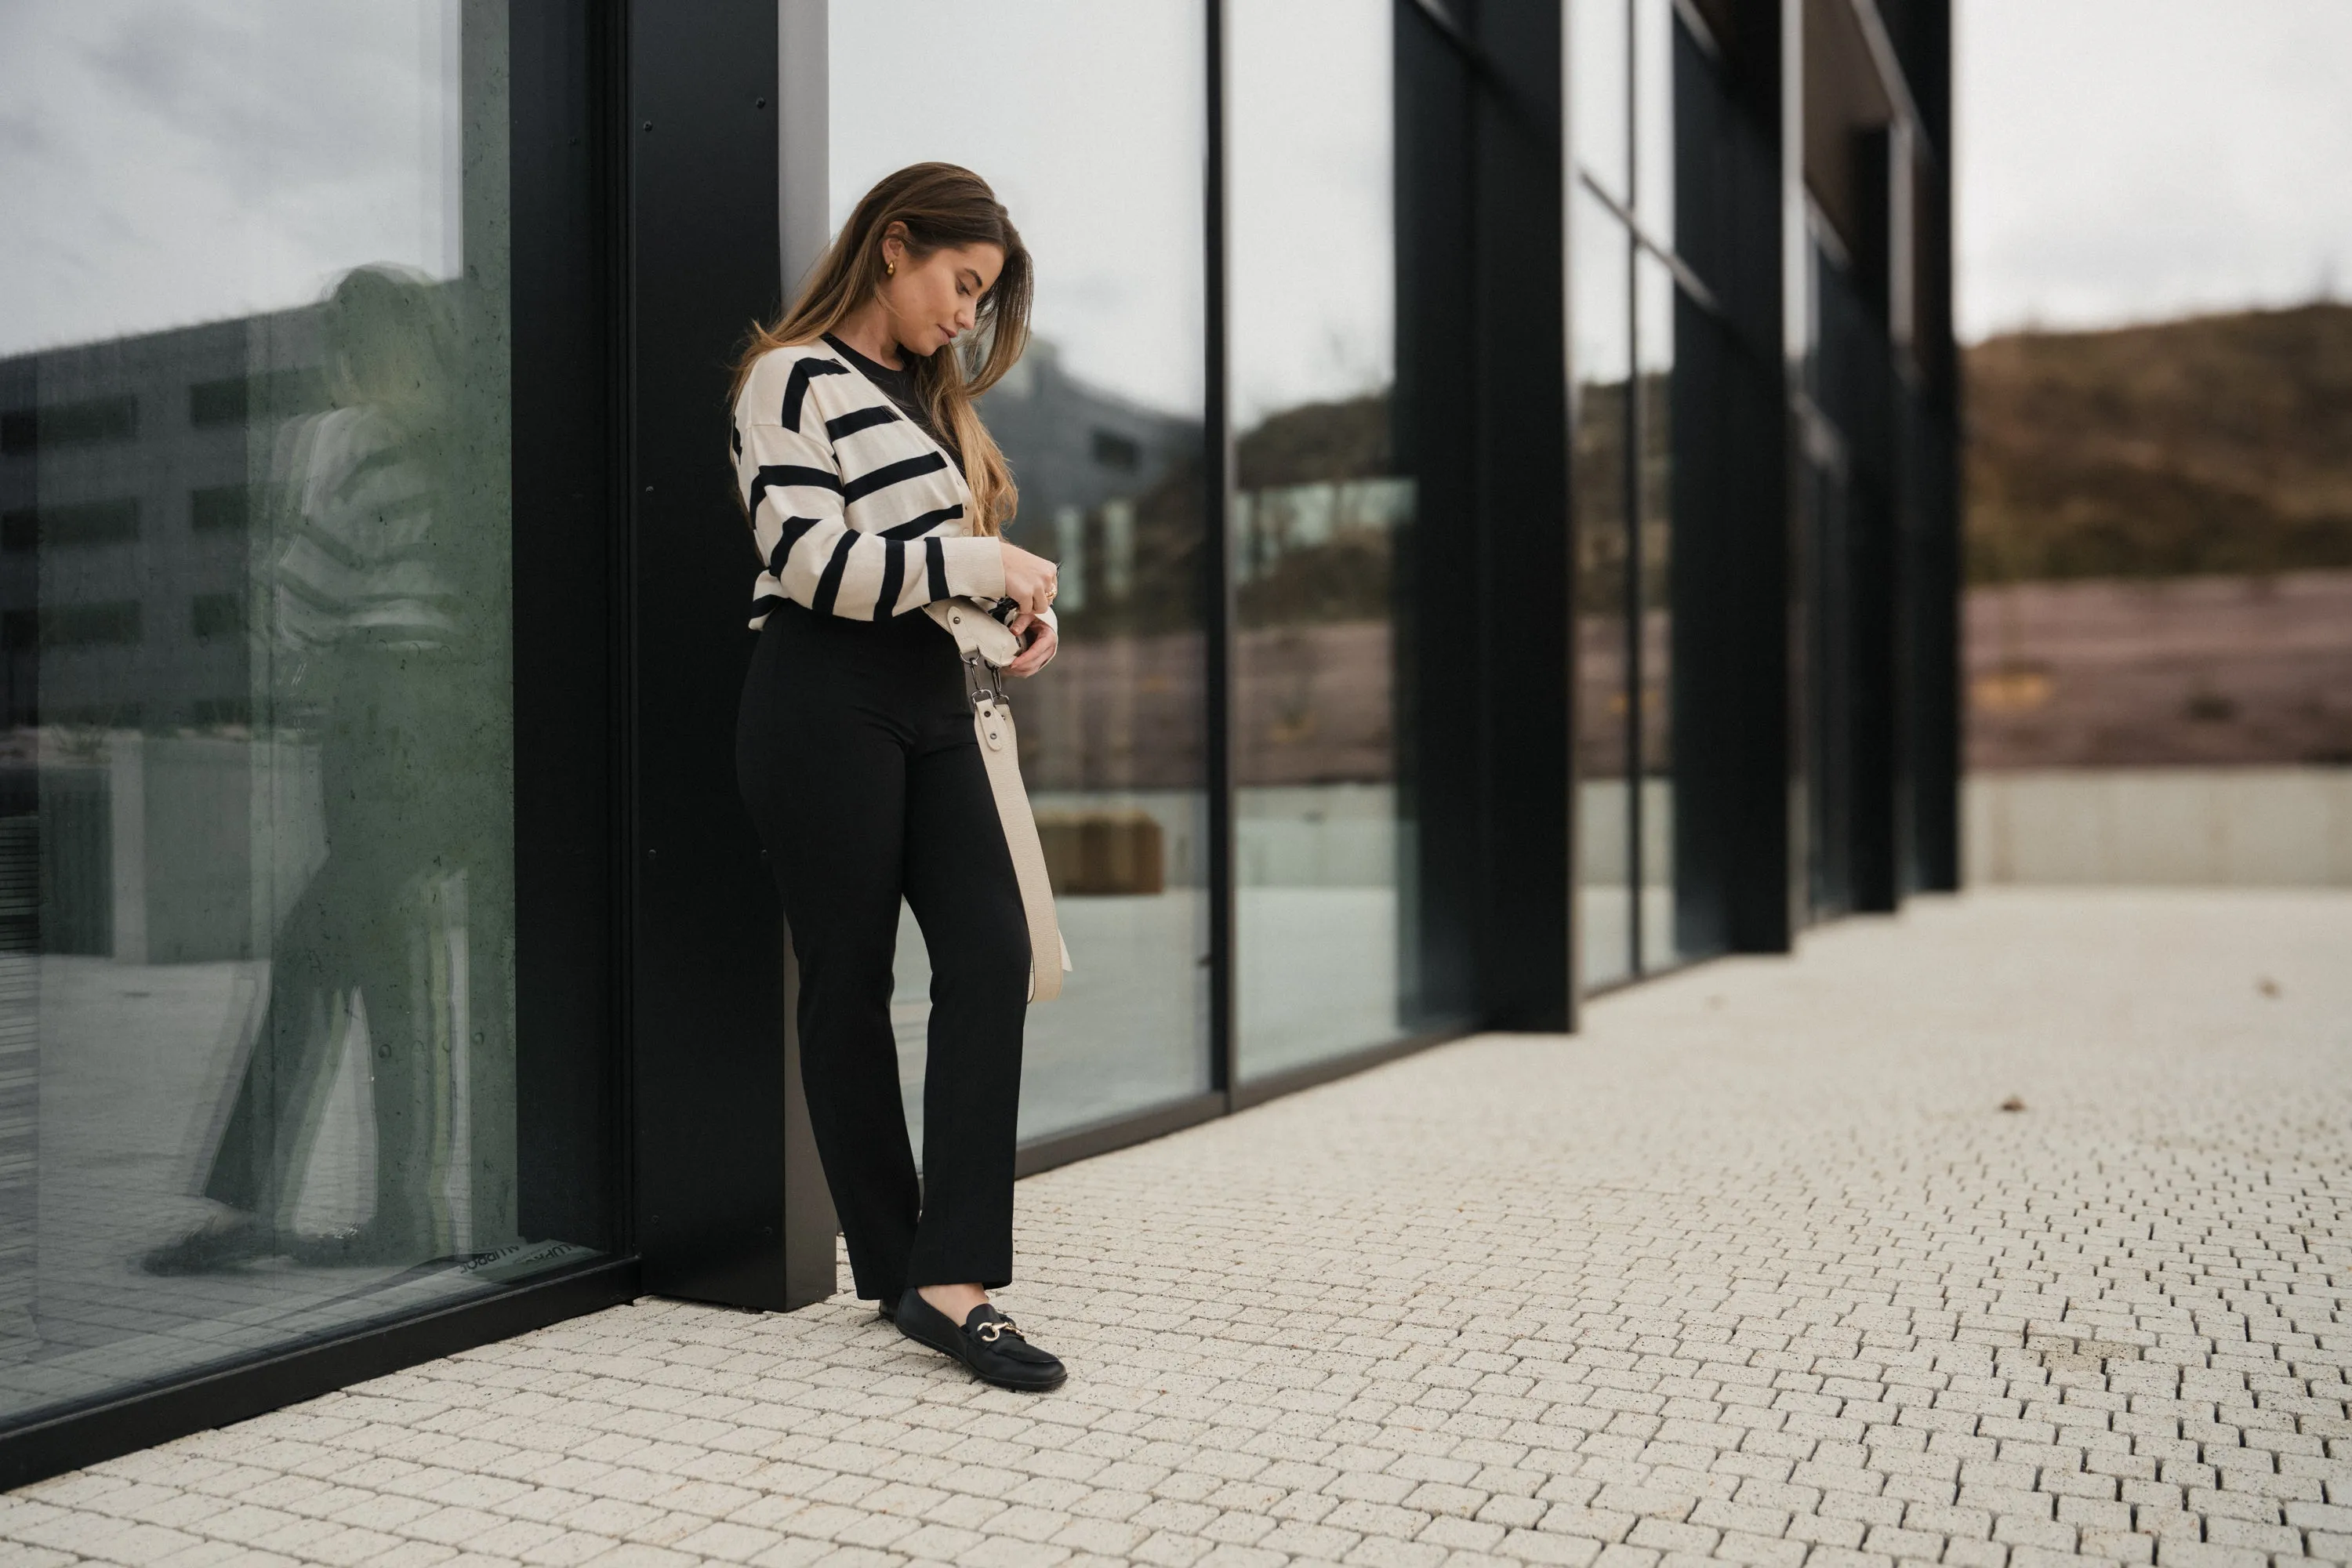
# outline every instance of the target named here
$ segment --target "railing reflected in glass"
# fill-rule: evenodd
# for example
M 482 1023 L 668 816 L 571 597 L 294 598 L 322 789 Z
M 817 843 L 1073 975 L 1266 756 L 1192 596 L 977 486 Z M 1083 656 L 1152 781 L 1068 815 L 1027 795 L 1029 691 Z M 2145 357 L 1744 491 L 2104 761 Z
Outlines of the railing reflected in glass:
M 1243 1078 L 1255 1078 L 1388 1041 L 1405 1032 L 1412 826 L 1400 775 L 1395 564 L 1400 536 L 1414 522 L 1415 483 L 1397 464 L 1391 429 L 1396 336 L 1393 45 L 1387 8 L 1336 0 L 1245 0 L 1228 8 L 1231 251 L 1231 370 L 1238 468 L 1232 534 L 1237 611 L 1234 736 L 1238 1058 Z
M 520 1232 L 515 1058 L 505 6 L 428 2 L 329 9 L 270 3 L 215 14 L 198 30 L 148 5 L 18 7 L 0 26 L 0 92 L 44 132 L 0 149 L 0 179 L 15 195 L 0 303 L 0 1426 L 395 1314 L 431 1310 L 590 1256 L 575 1240 Z
M 1046 670 L 1011 688 L 1030 794 L 1074 966 L 1060 999 L 1028 1015 L 1020 1134 L 1031 1141 L 1202 1092 L 1209 1087 L 1204 596 L 1202 188 L 1205 15 L 1198 0 L 1105 5 L 1090 0 L 1026 0 L 1005 8 L 1005 26 L 975 30 L 944 0 L 862 0 L 830 12 L 830 197 L 835 226 L 877 178 L 908 163 L 937 157 L 970 166 L 992 184 L 1035 258 L 1034 333 L 1027 355 L 981 405 L 1021 487 L 1020 510 L 1006 537 L 1058 563 L 1061 649 Z M 919 1147 L 929 969 L 919 929 L 903 910 L 892 998 L 905 1106 Z M 901 65 L 906 37 L 958 37 L 959 70 L 989 85 L 985 114 L 965 94 L 909 92 Z

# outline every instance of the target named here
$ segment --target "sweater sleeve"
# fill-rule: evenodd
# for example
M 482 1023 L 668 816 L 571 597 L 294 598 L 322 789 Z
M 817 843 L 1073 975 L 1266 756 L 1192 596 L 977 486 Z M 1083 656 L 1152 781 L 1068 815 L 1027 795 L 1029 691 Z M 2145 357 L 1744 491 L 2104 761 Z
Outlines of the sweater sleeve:
M 1048 654 L 1045 664 L 1049 666 L 1054 658 L 1058 652 L 1058 624 L 1054 610 L 1049 605 L 1041 612 L 1040 618 L 1045 626 L 1055 636 L 1054 650 Z M 1041 671 L 1045 666 L 1040 665 Z
M 846 525 L 841 473 L 829 443 L 755 416 L 741 421 L 738 479 L 758 552 L 765 567 L 753 609 L 755 625 L 784 596 L 817 613 L 854 619 L 885 619 L 951 596 L 993 599 L 1004 592 L 1002 548 L 994 537 L 930 537 L 901 541 L 857 531 Z

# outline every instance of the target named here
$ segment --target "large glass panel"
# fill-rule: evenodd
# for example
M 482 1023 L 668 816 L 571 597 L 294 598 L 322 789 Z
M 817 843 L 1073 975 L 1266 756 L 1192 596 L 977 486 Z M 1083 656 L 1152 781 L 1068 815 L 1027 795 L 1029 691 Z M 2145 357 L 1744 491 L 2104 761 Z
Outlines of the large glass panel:
M 836 227 L 876 179 L 911 162 L 940 158 L 975 169 L 1006 204 L 1036 262 L 1034 335 L 1026 357 L 982 407 L 1021 485 L 1021 510 L 1007 537 L 1059 563 L 1061 650 L 1048 668 L 1013 689 L 1027 780 L 1074 963 L 1060 1000 L 1029 1013 L 1020 1131 L 1028 1140 L 1206 1089 L 1208 1079 L 1202 541 L 1204 16 L 1198 0 L 1006 0 L 982 28 L 949 0 L 859 0 L 830 13 L 830 206 Z M 929 973 L 919 928 L 902 912 L 894 1005 L 906 1104 L 919 1141 Z M 968 93 L 909 89 L 908 39 L 951 39 L 959 76 L 988 85 L 984 113 Z
M 1633 963 L 1630 768 L 1631 757 L 1627 596 L 1632 588 L 1628 530 L 1629 387 L 1633 366 L 1630 232 L 1601 203 L 1581 188 L 1572 192 L 1570 257 L 1574 418 L 1571 476 L 1576 551 L 1577 728 L 1580 962 L 1586 986 L 1607 984 L 1629 976 Z
M 1851 374 L 1843 376 L 1857 342 L 1870 341 L 1869 307 L 1850 268 L 1830 247 L 1824 217 L 1810 213 L 1817 232 L 1809 247 L 1805 435 L 1806 528 L 1801 574 L 1804 626 L 1801 689 L 1806 706 L 1804 825 L 1812 915 L 1821 920 L 1848 912 L 1853 899 L 1854 691 L 1855 624 L 1853 558 L 1859 506 L 1846 449 L 1847 432 L 1834 422 L 1857 396 Z
M 1393 462 L 1391 426 L 1395 357 L 1391 23 L 1387 7 L 1344 0 L 1242 0 L 1229 16 L 1232 384 L 1239 489 L 1233 524 L 1238 612 L 1234 721 L 1237 989 L 1241 1073 L 1254 1077 L 1389 1039 L 1402 1032 L 1400 871 L 1412 832 L 1400 815 L 1391 570 L 1397 531 L 1412 525 L 1415 490 Z
M 1619 201 L 1630 199 L 1630 110 L 1629 0 L 1568 0 L 1569 112 L 1573 157 L 1583 171 Z
M 0 242 L 0 593 L 5 734 L 0 736 L 0 1425 L 397 1312 L 435 1308 L 585 1254 L 562 1239 L 520 1236 L 513 1038 L 506 7 L 488 0 L 322 6 L 276 0 L 224 7 L 89 0 L 0 10 L 0 98 L 28 133 L 0 138 L 10 216 Z
M 1636 256 L 1634 278 L 1635 380 L 1637 390 L 1640 644 L 1638 677 L 1640 795 L 1636 827 L 1642 846 L 1637 910 L 1642 937 L 1638 959 L 1645 972 L 1672 963 L 1676 955 L 1675 904 L 1672 675 L 1673 403 L 1677 287 L 1671 269 L 1659 258 L 1644 249 Z

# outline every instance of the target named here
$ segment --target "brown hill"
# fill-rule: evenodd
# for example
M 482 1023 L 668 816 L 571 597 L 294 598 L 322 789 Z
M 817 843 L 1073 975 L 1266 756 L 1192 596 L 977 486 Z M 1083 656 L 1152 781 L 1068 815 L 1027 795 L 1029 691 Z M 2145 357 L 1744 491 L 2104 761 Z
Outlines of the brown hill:
M 2098 332 L 2018 333 L 1988 340 L 1967 352 L 1968 567 L 1971 582 L 2259 574 L 2352 565 L 2352 305 L 2318 304 L 2289 310 L 2220 315 Z

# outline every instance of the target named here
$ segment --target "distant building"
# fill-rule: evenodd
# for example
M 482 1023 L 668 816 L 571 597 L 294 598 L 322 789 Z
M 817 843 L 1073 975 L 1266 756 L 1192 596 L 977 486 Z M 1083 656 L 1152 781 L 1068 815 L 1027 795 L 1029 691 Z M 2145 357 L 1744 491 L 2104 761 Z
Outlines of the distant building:
M 272 422 L 325 405 L 311 311 L 295 310 L 28 354 L 0 362 L 5 436 L 0 442 L 0 614 L 6 655 L 5 706 L 11 723 L 170 731 L 247 724 L 251 717 L 247 654 L 249 519 L 266 498 Z

